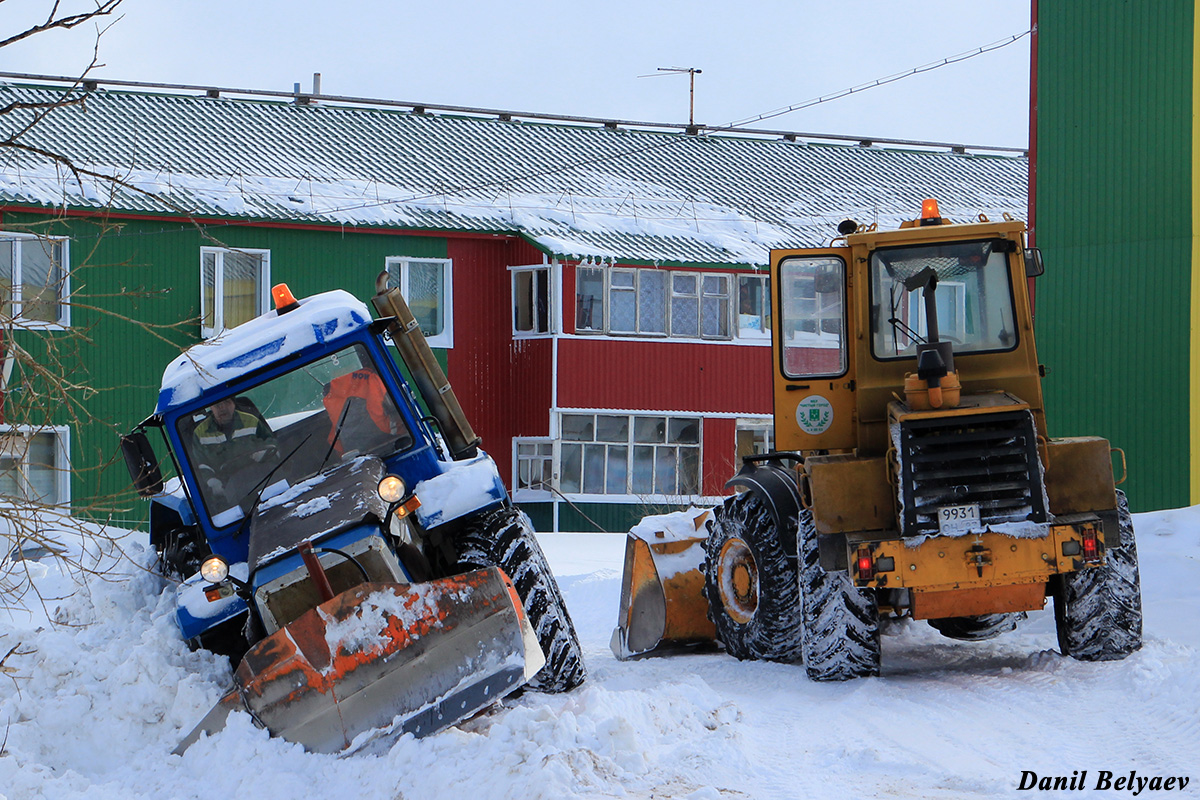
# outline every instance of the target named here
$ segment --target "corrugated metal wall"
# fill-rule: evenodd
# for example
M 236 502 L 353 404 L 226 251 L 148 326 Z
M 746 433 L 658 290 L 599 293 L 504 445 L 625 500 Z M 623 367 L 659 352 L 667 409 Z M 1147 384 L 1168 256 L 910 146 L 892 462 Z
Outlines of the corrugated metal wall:
M 607 408 L 629 410 L 670 410 L 733 413 L 772 413 L 772 389 L 771 349 L 767 347 L 668 341 L 632 341 L 613 336 L 566 338 L 560 342 L 559 406 L 567 408 Z
M 1037 328 L 1040 360 L 1050 370 L 1044 384 L 1049 429 L 1053 436 L 1100 435 L 1127 452 L 1130 478 L 1124 487 L 1135 510 L 1183 506 L 1189 502 L 1188 422 L 1192 76 L 1193 0 L 1157 0 L 1151 3 L 1099 0 L 1088 4 L 1038 3 L 1036 242 L 1043 249 L 1047 272 L 1037 283 Z
M 511 487 L 513 436 L 546 436 L 549 431 L 549 412 L 552 394 L 552 344 L 550 338 L 513 339 L 511 274 L 507 267 L 542 263 L 542 254 L 523 242 L 502 238 L 487 240 L 451 240 L 448 252 L 454 263 L 454 297 L 455 331 L 454 348 L 448 352 L 448 375 L 467 416 L 484 447 L 495 460 L 504 481 Z

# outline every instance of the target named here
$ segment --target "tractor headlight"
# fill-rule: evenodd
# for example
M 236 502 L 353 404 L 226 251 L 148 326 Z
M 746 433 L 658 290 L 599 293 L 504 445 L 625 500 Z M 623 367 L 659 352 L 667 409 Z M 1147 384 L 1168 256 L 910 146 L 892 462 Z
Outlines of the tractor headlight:
M 220 556 L 212 555 L 205 559 L 200 568 L 200 573 L 203 578 L 210 583 L 215 584 L 221 583 L 227 579 L 229 575 L 229 567 L 225 560 Z
M 387 475 L 380 482 L 378 486 L 378 492 L 381 498 L 387 503 L 392 504 L 400 501 L 406 493 L 407 488 L 404 482 L 400 477 L 393 475 Z

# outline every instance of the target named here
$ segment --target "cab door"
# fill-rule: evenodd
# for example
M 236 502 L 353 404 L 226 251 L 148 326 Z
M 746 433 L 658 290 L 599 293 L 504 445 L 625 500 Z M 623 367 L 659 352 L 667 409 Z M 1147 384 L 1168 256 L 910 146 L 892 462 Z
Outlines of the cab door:
M 775 368 L 774 399 L 776 446 L 778 450 L 841 450 L 855 447 L 854 349 L 849 338 L 854 329 L 850 296 L 851 277 L 850 248 L 813 249 L 772 251 L 772 303 L 776 312 L 771 336 Z

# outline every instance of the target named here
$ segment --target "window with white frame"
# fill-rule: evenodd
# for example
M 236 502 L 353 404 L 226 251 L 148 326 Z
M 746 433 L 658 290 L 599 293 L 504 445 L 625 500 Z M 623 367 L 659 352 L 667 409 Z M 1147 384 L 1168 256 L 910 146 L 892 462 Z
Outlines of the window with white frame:
M 738 299 L 737 334 L 739 338 L 750 339 L 769 339 L 771 322 L 768 275 L 740 275 L 738 279 Z
M 517 490 L 550 491 L 553 486 L 553 441 L 545 438 L 519 438 L 514 440 L 516 448 L 517 464 L 515 487 Z
M 441 348 L 451 348 L 453 343 L 452 259 L 441 259 L 398 257 L 388 257 L 386 261 L 386 268 L 389 274 L 389 286 L 399 288 L 430 345 Z
M 700 462 L 701 418 L 693 417 L 611 414 L 579 414 L 565 413 L 561 415 L 559 487 L 563 493 L 680 497 L 698 495 L 700 490 Z
M 63 238 L 4 232 L 0 236 L 0 300 L 4 316 L 29 325 L 54 325 L 65 326 L 69 324 L 69 275 L 68 240 Z
M 692 273 L 671 273 L 672 292 L 671 307 L 671 333 L 675 336 L 698 338 L 700 331 L 700 275 Z
M 606 333 L 614 335 L 638 335 L 693 339 L 729 339 L 731 326 L 731 275 L 620 267 L 581 266 L 576 268 L 576 333 Z
M 729 338 L 730 296 L 730 276 L 704 273 L 701 277 L 701 338 L 713 338 L 724 339 Z
M 548 265 L 540 265 L 529 267 L 512 267 L 513 319 L 513 330 L 515 335 L 534 335 L 550 333 L 553 329 L 553 292 L 551 286 L 552 274 Z
M 741 464 L 741 459 L 746 456 L 761 455 L 771 452 L 774 448 L 774 442 L 773 421 L 768 418 L 757 419 L 753 418 L 737 419 L 735 432 L 737 465 Z
M 939 336 L 948 338 L 955 343 L 963 342 L 967 336 L 966 311 L 966 286 L 965 282 L 947 281 L 939 281 L 936 286 L 935 299 Z M 923 292 L 912 291 L 909 296 L 909 325 L 920 341 L 927 337 L 927 317 Z M 911 345 L 914 340 L 901 334 L 900 338 L 906 341 L 905 346 Z
M 609 308 L 609 333 L 665 336 L 668 331 L 668 272 L 648 269 L 611 268 L 609 272 L 608 304 Z
M 202 336 L 208 338 L 255 318 L 269 310 L 270 252 L 266 250 L 204 247 L 201 251 L 201 304 Z
M 576 293 L 576 304 L 575 327 L 577 332 L 586 333 L 605 333 L 605 271 L 602 267 L 580 266 L 575 269 Z
M 18 502 L 64 505 L 69 502 L 69 471 L 66 428 L 60 427 L 34 429 L 0 426 L 0 498 Z

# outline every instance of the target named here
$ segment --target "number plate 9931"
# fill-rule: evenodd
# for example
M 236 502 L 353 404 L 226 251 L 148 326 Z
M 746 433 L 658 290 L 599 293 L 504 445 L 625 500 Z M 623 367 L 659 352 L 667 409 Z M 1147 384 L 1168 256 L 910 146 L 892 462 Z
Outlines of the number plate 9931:
M 940 534 L 957 534 L 980 528 L 980 504 L 965 504 L 963 505 L 943 506 L 938 509 L 937 515 Z

